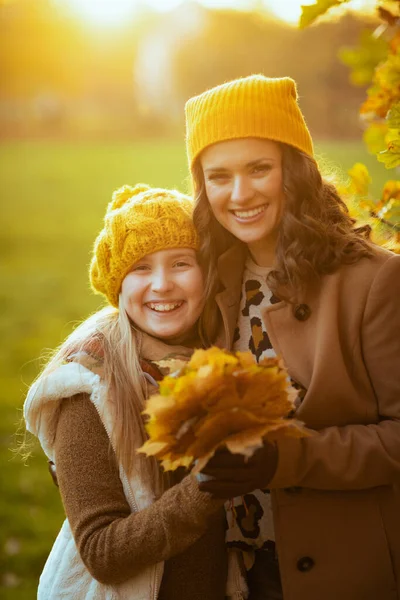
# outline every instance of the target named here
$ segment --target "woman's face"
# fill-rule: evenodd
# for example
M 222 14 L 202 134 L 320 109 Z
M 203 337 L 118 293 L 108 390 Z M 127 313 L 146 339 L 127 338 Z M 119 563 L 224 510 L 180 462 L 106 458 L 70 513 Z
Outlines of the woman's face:
M 259 264 L 263 264 L 266 255 L 274 252 L 284 205 L 284 197 L 282 177 L 282 152 L 279 144 L 270 140 L 254 138 L 243 138 L 235 140 L 223 141 L 210 146 L 202 152 L 200 159 L 205 181 L 206 193 L 212 210 L 216 218 L 222 226 L 247 245 Z
M 187 248 L 175 248 L 158 251 L 145 256 L 133 265 L 130 271 L 123 280 L 121 291 L 124 307 L 131 320 L 141 329 L 151 335 L 169 342 L 178 342 L 180 338 L 191 331 L 200 316 L 204 305 L 203 296 L 204 285 L 202 273 L 197 261 L 195 250 Z

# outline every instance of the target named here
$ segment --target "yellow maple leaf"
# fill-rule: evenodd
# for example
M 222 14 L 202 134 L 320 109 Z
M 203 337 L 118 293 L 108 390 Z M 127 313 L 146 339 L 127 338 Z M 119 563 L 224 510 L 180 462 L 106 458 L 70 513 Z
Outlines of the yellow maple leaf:
M 367 195 L 368 193 L 369 186 L 372 180 L 369 173 L 367 168 L 364 164 L 360 163 L 356 163 L 347 171 L 351 179 L 350 187 L 349 191 L 352 193 L 363 196 Z
M 382 199 L 383 203 L 387 203 L 389 200 L 393 199 L 400 200 L 400 181 L 394 180 L 388 180 L 385 184 L 382 193 Z
M 193 354 L 188 364 L 188 368 L 194 369 L 198 369 L 203 366 L 212 366 L 215 372 L 222 372 L 224 368 L 228 365 L 236 366 L 238 363 L 238 358 L 232 354 L 223 352 L 217 347 L 212 347 L 206 350 L 200 349 Z

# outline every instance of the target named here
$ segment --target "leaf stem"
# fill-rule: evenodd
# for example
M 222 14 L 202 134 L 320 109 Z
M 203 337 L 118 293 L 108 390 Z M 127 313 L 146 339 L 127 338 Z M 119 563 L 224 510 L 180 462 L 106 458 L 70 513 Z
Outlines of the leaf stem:
M 370 211 L 370 216 L 376 219 L 377 219 L 386 226 L 392 229 L 397 232 L 400 232 L 400 225 L 395 224 L 383 218 L 379 217 L 377 213 L 374 211 Z

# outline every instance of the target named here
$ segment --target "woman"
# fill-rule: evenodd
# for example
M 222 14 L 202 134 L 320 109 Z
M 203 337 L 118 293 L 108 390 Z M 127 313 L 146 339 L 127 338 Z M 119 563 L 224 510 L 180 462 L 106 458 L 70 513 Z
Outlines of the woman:
M 49 459 L 56 463 L 58 481 L 67 518 L 52 549 L 40 580 L 38 598 L 52 600 L 60 598 L 95 599 L 176 600 L 180 598 L 224 600 L 227 567 L 224 549 L 225 518 L 222 501 L 200 491 L 196 478 L 190 475 L 168 478 L 162 475 L 155 461 L 135 452 L 145 439 L 142 411 L 145 397 L 155 391 L 161 375 L 154 361 L 165 359 L 172 354 L 187 357 L 208 333 L 200 316 L 204 305 L 203 275 L 197 261 L 198 237 L 192 222 L 192 204 L 189 198 L 175 191 L 154 189 L 141 185 L 134 188 L 127 186 L 115 193 L 106 213 L 104 227 L 96 239 L 90 271 L 92 288 L 106 297 L 110 306 L 90 317 L 66 340 L 30 390 L 24 408 L 27 428 L 38 437 Z
M 207 293 L 215 293 L 224 326 L 218 342 L 233 349 L 250 349 L 258 360 L 267 354 L 280 354 L 300 392 L 296 418 L 303 420 L 313 433 L 309 438 L 280 440 L 276 445 L 266 444 L 247 462 L 226 452 L 218 453 L 203 472 L 213 478 L 200 486 L 219 498 L 231 493 L 245 498 L 233 500 L 235 524 L 228 533 L 228 546 L 255 551 L 255 564 L 245 552 L 251 599 L 320 600 L 389 600 L 400 599 L 400 420 L 400 257 L 368 242 L 356 228 L 334 186 L 323 180 L 314 159 L 312 140 L 297 101 L 296 83 L 291 78 L 272 78 L 256 75 L 223 84 L 189 100 L 186 106 L 187 148 L 196 199 L 194 220 L 201 237 L 200 258 L 208 266 Z

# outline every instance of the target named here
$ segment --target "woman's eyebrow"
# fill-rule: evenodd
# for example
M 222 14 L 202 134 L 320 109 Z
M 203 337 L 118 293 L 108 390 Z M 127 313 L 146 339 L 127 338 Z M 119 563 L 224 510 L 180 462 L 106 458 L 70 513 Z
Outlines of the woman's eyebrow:
M 276 162 L 277 159 L 272 157 L 262 157 L 257 159 L 256 159 L 246 164 L 246 167 L 251 167 L 264 162 Z
M 245 164 L 245 168 L 250 168 L 258 164 L 265 162 L 275 162 L 278 160 L 277 159 L 273 157 L 269 157 L 265 156 L 265 157 L 258 158 L 251 161 Z M 213 173 L 224 172 L 229 171 L 229 169 L 225 167 L 220 167 L 216 166 L 214 167 L 209 167 L 204 169 L 205 174 L 206 173 Z

